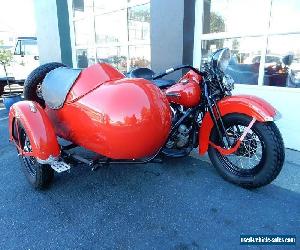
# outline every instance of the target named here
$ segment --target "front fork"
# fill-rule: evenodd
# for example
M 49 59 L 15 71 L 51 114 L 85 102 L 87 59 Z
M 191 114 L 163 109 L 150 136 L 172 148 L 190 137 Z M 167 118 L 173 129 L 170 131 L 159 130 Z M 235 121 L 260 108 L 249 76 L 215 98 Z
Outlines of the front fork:
M 216 149 L 223 155 L 229 155 L 237 151 L 245 137 L 248 133 L 254 124 L 256 120 L 254 117 L 249 124 L 243 132 L 243 133 L 239 139 L 235 142 L 235 144 L 230 147 L 226 148 L 223 148 L 217 145 L 210 141 L 209 142 L 209 143 L 212 147 Z
M 213 122 L 216 129 L 222 145 L 221 146 L 217 145 L 210 141 L 209 142 L 209 143 L 212 147 L 216 149 L 223 155 L 228 155 L 233 153 L 237 151 L 245 137 L 248 133 L 254 124 L 256 120 L 254 117 L 249 124 L 243 132 L 241 136 L 237 141 L 232 144 L 229 139 L 219 108 L 215 99 L 208 94 L 207 84 L 204 85 L 205 93 L 205 97 L 207 102 L 208 110 Z

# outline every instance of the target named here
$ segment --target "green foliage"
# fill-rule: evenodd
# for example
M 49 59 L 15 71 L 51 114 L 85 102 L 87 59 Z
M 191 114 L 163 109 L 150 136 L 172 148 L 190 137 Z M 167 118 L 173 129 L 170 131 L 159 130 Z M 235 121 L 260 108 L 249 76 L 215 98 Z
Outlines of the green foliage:
M 11 95 L 11 88 L 9 80 L 8 82 L 7 73 L 7 69 L 6 67 L 10 65 L 10 64 L 13 60 L 13 55 L 10 51 L 3 48 L 0 48 L 0 63 L 3 67 L 5 72 L 7 85 L 9 86 L 9 91 Z M 4 42 L 0 41 L 0 45 L 4 44 L 2 43 Z
M 219 15 L 214 12 L 211 12 L 210 15 L 211 15 L 210 18 L 210 32 L 213 33 L 220 32 L 224 32 L 225 30 L 225 22 L 222 16 Z
M 12 55 L 11 51 L 1 48 L 0 49 L 0 64 L 4 66 L 4 67 L 9 66 L 13 59 L 13 53 Z M 0 45 L 4 43 L 0 42 Z

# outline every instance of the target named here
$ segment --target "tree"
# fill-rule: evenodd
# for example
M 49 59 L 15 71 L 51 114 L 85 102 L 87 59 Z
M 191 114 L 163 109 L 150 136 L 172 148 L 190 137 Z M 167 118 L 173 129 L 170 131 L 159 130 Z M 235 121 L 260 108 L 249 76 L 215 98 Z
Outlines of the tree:
M 0 64 L 3 66 L 5 73 L 7 85 L 9 86 L 10 95 L 11 93 L 11 87 L 8 78 L 7 70 L 7 66 L 9 66 L 13 59 L 13 55 L 12 55 L 11 51 L 8 50 L 3 48 L 0 48 Z M 4 42 L 0 41 L 0 45 L 4 44 L 2 43 Z
M 210 32 L 213 33 L 221 32 L 225 32 L 225 22 L 222 16 L 219 15 L 214 12 L 211 12 L 210 15 Z
M 225 32 L 225 22 L 222 16 L 217 14 L 214 12 L 210 12 L 209 23 L 209 32 L 212 33 Z M 207 41 L 207 49 L 210 50 L 211 46 L 214 45 L 215 45 L 216 48 L 221 48 L 223 47 L 224 39 L 214 39 L 216 40 L 211 40 Z

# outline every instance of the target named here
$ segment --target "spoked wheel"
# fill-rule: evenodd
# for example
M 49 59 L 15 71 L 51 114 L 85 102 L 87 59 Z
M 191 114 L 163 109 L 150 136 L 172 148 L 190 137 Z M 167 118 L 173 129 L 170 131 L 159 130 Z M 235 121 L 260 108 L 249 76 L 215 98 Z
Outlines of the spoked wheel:
M 242 142 L 239 148 L 235 153 L 228 155 L 223 155 L 216 149 L 210 146 L 208 151 L 211 161 L 223 178 L 233 183 L 246 188 L 257 188 L 268 184 L 276 178 L 282 169 L 285 155 L 283 141 L 279 130 L 273 122 L 268 122 L 262 123 L 256 121 L 252 128 Z M 229 114 L 223 118 L 223 120 L 230 143 L 234 144 L 244 131 L 251 121 L 251 118 L 240 114 Z M 219 145 L 220 145 L 220 141 L 218 138 L 216 129 L 213 128 L 210 140 Z
M 49 186 L 53 179 L 54 173 L 54 171 L 49 165 L 43 164 L 38 163 L 36 159 L 34 157 L 30 156 L 25 156 L 19 155 L 22 167 L 24 171 L 25 175 L 30 183 L 32 184 L 34 188 L 39 189 L 43 189 Z M 26 152 L 32 152 L 32 149 L 30 141 L 24 128 L 19 122 L 15 122 L 15 127 L 14 131 L 18 131 L 19 135 L 19 144 L 25 153 Z M 16 126 L 18 126 L 18 130 L 16 130 Z
M 250 130 L 236 152 L 230 155 L 226 156 L 220 154 L 218 155 L 221 161 L 225 163 L 225 167 L 227 167 L 229 171 L 233 172 L 241 176 L 251 176 L 259 172 L 265 160 L 265 155 L 266 151 L 263 143 L 263 139 L 258 136 L 254 130 Z M 232 145 L 241 137 L 243 133 L 246 128 L 246 126 L 238 124 L 235 124 L 226 129 L 226 132 L 230 141 Z

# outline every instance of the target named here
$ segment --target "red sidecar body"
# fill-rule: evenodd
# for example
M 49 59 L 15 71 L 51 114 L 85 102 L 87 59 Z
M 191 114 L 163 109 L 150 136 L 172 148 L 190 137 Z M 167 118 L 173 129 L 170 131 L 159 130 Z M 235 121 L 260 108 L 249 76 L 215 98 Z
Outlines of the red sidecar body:
M 171 127 L 171 114 L 168 100 L 159 88 L 146 79 L 126 79 L 124 75 L 108 64 L 99 63 L 76 73 L 73 69 L 59 68 L 49 72 L 43 82 L 43 95 L 45 102 L 44 109 L 36 102 L 26 101 L 20 102 L 13 106 L 10 112 L 10 124 L 15 124 L 17 119 L 24 126 L 32 145 L 32 154 L 41 161 L 59 156 L 59 147 L 56 137 L 58 136 L 70 141 L 75 144 L 112 159 L 134 159 L 147 157 L 153 155 L 166 143 Z M 14 125 L 10 129 L 11 139 L 17 140 L 14 136 Z

